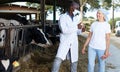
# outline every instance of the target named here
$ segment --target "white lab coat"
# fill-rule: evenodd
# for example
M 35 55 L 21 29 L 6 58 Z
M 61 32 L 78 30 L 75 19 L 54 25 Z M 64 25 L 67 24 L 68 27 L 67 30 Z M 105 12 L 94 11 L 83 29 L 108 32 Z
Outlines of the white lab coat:
M 80 16 L 78 15 L 79 16 L 74 16 L 73 19 L 71 18 L 67 12 L 65 14 L 61 15 L 60 19 L 59 20 L 59 25 L 62 32 L 60 35 L 60 43 L 58 49 L 58 51 L 56 57 L 58 57 L 62 59 L 62 60 L 66 59 L 66 57 L 69 51 L 70 51 L 71 61 L 72 63 L 78 61 L 78 40 L 77 33 L 78 27 L 77 26 L 80 22 Z

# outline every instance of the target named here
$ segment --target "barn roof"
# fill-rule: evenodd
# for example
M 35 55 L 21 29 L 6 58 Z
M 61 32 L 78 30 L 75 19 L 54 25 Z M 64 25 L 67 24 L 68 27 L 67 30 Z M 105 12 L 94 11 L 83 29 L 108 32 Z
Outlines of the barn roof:
M 41 0 L 0 0 L 0 4 L 8 3 L 15 2 L 29 2 L 36 3 L 40 3 Z M 71 1 L 69 0 L 56 0 L 56 5 L 60 6 L 64 6 L 68 1 Z M 53 5 L 55 0 L 45 0 L 46 5 Z M 79 3 L 79 0 L 73 0 L 75 1 Z

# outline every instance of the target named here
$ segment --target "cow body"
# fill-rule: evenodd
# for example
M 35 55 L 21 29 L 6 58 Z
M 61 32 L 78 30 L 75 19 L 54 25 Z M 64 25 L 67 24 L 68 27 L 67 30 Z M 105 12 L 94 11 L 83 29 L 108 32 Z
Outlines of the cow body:
M 10 44 L 11 52 L 11 56 L 13 53 L 13 49 L 14 51 L 15 47 L 18 47 L 16 46 L 17 44 L 18 39 L 19 29 L 15 28 L 10 28 Z M 10 26 L 20 26 L 21 25 L 20 22 L 19 22 L 15 20 L 9 20 L 10 24 Z
M 0 60 L 0 72 L 12 72 L 13 67 L 12 64 L 11 60 L 9 59 L 5 59 L 7 60 Z
M 6 30 L 0 30 L 0 47 L 3 47 L 5 44 L 6 32 Z
M 4 46 L 5 44 L 6 32 L 6 30 L 4 29 L 0 29 L 0 48 Z M 0 18 L 0 27 L 6 26 L 5 25 L 7 22 L 8 24 L 7 20 Z
M 32 28 L 28 28 L 25 32 L 25 43 L 28 44 L 32 44 L 30 43 L 35 44 L 42 47 L 47 47 L 51 45 L 51 44 L 47 38 L 42 30 L 43 29 L 37 28 L 39 27 L 36 27 Z
M 6 40 L 6 41 L 10 41 L 7 43 L 10 43 L 11 56 L 13 54 L 14 50 L 17 46 L 19 42 L 26 43 L 23 45 L 28 44 L 26 45 L 33 43 L 31 44 L 35 44 L 39 46 L 46 47 L 50 46 L 52 43 L 50 42 L 49 41 L 46 36 L 42 30 L 43 29 L 41 29 L 38 27 L 32 27 L 28 28 L 14 28 L 2 29 L 0 32 L 0 47 L 3 47 L 5 45 L 5 41 L 6 38 L 10 40 Z M 17 15 L 14 16 L 14 15 L 10 18 L 11 17 L 5 18 L 0 18 L 0 23 L 4 23 L 4 26 L 16 26 L 25 25 L 29 24 L 27 20 L 23 17 L 21 17 Z M 6 34 L 6 30 L 9 30 L 9 34 L 7 34 L 8 32 Z M 7 38 L 8 36 L 9 38 Z

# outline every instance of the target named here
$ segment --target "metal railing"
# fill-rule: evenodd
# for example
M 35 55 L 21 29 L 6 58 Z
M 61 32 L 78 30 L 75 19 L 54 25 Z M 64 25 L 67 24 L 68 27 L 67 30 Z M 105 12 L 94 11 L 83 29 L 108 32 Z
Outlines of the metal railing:
M 34 24 L 36 25 L 27 25 L 13 26 L 0 26 L 0 30 L 6 30 L 6 32 L 5 43 L 3 47 L 5 50 L 5 54 L 10 57 L 11 56 L 20 57 L 25 55 L 26 54 L 25 51 L 27 45 L 25 45 L 24 34 L 27 28 L 35 27 L 39 27 L 42 25 L 38 24 Z M 16 39 L 14 42 L 15 46 L 14 44 L 14 49 L 15 53 L 11 54 L 11 49 L 10 36 L 10 30 L 12 29 L 16 29 L 17 32 Z M 20 42 L 19 40 L 19 35 L 18 34 L 20 30 L 22 31 L 21 40 Z M 1 46 L 1 48 L 2 48 L 2 47 Z

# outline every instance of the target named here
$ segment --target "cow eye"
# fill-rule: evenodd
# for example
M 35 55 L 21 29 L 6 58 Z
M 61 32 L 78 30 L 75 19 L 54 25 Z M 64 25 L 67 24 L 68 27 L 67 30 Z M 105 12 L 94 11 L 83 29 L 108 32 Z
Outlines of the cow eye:
M 6 35 L 1 36 L 4 38 L 5 36 Z
M 15 41 L 12 41 L 12 45 L 14 42 Z

